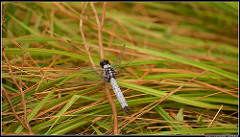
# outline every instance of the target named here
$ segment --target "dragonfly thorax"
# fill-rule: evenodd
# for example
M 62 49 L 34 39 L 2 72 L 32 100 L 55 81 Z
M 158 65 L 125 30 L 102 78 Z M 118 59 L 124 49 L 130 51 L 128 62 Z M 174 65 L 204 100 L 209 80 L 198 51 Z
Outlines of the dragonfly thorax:
M 104 79 L 106 82 L 110 82 L 110 79 L 113 78 L 115 79 L 116 78 L 116 74 L 113 68 L 110 64 L 107 64 L 103 66 L 104 75 Z

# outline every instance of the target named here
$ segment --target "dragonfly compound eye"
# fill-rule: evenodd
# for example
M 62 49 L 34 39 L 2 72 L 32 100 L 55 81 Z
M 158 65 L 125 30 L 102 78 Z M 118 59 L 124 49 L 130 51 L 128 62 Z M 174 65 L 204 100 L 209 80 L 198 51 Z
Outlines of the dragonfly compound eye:
M 108 60 L 106 59 L 102 59 L 100 63 L 101 67 L 103 68 L 104 65 L 110 64 Z

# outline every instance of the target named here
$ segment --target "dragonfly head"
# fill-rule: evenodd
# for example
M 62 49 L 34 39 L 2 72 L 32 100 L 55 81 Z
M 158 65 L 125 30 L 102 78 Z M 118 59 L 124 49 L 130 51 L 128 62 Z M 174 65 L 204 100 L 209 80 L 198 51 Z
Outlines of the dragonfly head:
M 101 67 L 103 68 L 105 64 L 106 65 L 109 64 L 110 65 L 109 61 L 106 59 L 102 59 L 100 62 Z

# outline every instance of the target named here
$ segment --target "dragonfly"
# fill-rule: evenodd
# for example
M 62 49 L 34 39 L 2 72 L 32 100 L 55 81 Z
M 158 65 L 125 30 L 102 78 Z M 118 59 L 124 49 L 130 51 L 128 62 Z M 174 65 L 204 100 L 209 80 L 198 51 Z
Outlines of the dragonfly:
M 100 62 L 100 64 L 101 68 L 97 68 L 98 72 L 99 70 L 100 72 L 96 74 L 100 75 L 101 79 L 106 82 L 110 83 L 113 90 L 116 96 L 124 111 L 129 115 L 130 115 L 130 112 L 129 107 L 123 94 L 116 80 L 116 79 L 124 68 L 131 62 L 129 62 L 124 66 L 122 68 L 121 63 L 121 59 L 125 48 L 125 44 L 124 44 L 121 50 L 119 55 L 117 56 L 112 65 L 111 64 L 108 59 L 102 59 Z M 92 71 L 94 71 L 93 69 Z

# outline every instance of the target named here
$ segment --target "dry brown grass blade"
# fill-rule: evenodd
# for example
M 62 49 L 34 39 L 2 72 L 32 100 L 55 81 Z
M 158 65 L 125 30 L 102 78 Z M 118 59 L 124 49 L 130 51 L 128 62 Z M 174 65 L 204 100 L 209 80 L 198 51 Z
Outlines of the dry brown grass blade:
M 234 90 L 238 90 L 238 88 L 226 82 L 219 79 L 218 79 L 205 75 L 206 76 L 221 83 L 225 85 L 230 87 L 231 88 L 236 89 Z
M 7 10 L 6 9 L 5 5 L 2 3 L 1 4 L 3 9 L 4 7 L 4 12 L 2 14 L 2 21 L 1 26 L 5 23 L 6 19 L 4 17 Z
M 193 81 L 197 83 L 198 83 L 210 88 L 211 89 L 215 89 L 222 92 L 230 95 L 234 97 L 238 98 L 238 95 L 236 95 L 223 89 L 213 85 L 203 82 L 195 80 Z M 201 96 L 201 98 L 202 98 L 202 97 Z
M 90 3 L 92 4 L 90 4 L 95 15 L 96 20 L 98 27 L 98 38 L 100 53 L 101 59 L 104 59 L 103 45 L 102 40 L 102 30 L 104 23 L 105 14 L 106 10 L 106 2 L 104 2 L 103 6 L 103 10 L 102 21 L 100 22 L 98 15 L 93 2 Z M 110 104 L 112 108 L 113 114 L 113 120 L 114 118 L 113 125 L 114 135 L 118 135 L 117 128 L 118 130 L 117 121 L 117 114 L 116 107 L 112 99 L 111 95 L 109 91 L 109 86 L 106 86 L 109 84 L 105 82 L 105 88 L 108 99 Z
M 19 81 L 20 87 L 22 90 L 20 90 L 22 98 L 23 108 L 24 111 L 23 120 L 25 123 L 27 127 L 27 129 L 28 129 L 30 134 L 33 135 L 33 133 L 27 119 L 27 106 L 25 100 L 24 92 L 23 91 L 23 87 L 22 82 L 23 84 L 22 79 L 22 71 L 20 77 L 20 83 Z M 24 66 L 24 54 L 23 52 L 22 59 L 22 70 Z
M 70 100 L 67 100 L 63 102 L 58 104 L 59 105 L 55 105 L 55 106 L 48 109 L 44 111 L 42 111 L 37 115 L 32 119 L 35 119 L 39 117 L 42 116 L 47 113 L 53 110 L 54 110 L 59 107 L 62 106 L 68 102 Z M 57 117 L 56 116 L 56 118 L 57 118 Z
M 102 18 L 102 23 L 100 23 L 96 10 L 93 3 L 91 3 L 92 8 L 95 14 L 97 25 L 98 23 L 98 35 L 99 43 L 101 58 L 102 60 L 104 57 L 103 53 L 102 36 L 102 29 L 104 22 L 104 17 L 106 6 L 106 4 L 104 4 L 104 8 L 103 13 L 104 11 Z M 80 21 L 80 32 L 83 39 L 83 42 L 85 46 L 87 52 L 91 63 L 97 73 L 100 74 L 96 68 L 91 57 L 91 55 L 89 51 L 89 49 L 86 42 L 85 35 L 84 35 L 82 27 L 83 19 L 84 12 L 88 3 L 84 3 L 83 1 L 82 10 Z M 115 130 L 114 134 L 117 134 L 117 126 L 116 128 L 117 122 L 117 117 L 116 108 L 112 100 L 108 87 L 106 87 L 106 92 L 111 106 L 112 106 L 114 118 L 114 132 Z
M 85 36 L 83 30 L 83 18 L 84 12 L 87 6 L 88 2 L 84 3 L 86 2 L 83 2 L 81 15 L 80 19 L 79 23 L 80 21 L 80 27 L 79 25 L 81 35 L 83 40 L 84 45 L 88 55 L 90 61 L 95 71 L 99 74 L 100 74 L 96 68 L 96 67 L 92 59 L 91 55 L 89 51 L 89 48 L 87 44 Z
M 216 92 L 211 94 L 200 97 L 196 98 L 195 100 L 208 97 L 219 94 L 224 93 L 224 92 L 220 91 L 221 92 Z M 233 91 L 237 93 L 239 91 Z M 228 91 L 225 91 L 228 92 L 229 91 L 230 92 L 230 91 L 229 89 Z
M 114 124 L 113 127 L 114 135 L 118 135 L 118 131 L 117 118 L 116 106 L 115 105 L 113 102 L 110 92 L 108 87 L 108 83 L 105 82 L 105 88 L 109 102 L 111 106 L 113 113 L 113 121 L 114 119 L 113 124 Z
M 101 59 L 104 59 L 103 47 L 102 38 L 102 28 L 104 24 L 104 20 L 106 8 L 106 4 L 104 4 L 105 8 L 104 6 L 103 11 L 102 22 L 100 22 L 98 15 L 93 2 L 90 3 L 90 4 L 95 15 L 96 21 L 98 28 L 98 39 L 100 51 L 100 55 Z
M 126 33 L 127 37 L 131 42 L 134 47 L 135 45 L 132 37 L 125 26 L 121 23 L 118 21 L 116 21 L 125 33 Z
M 165 72 L 169 73 L 167 72 L 174 73 L 185 73 L 194 74 L 198 74 L 196 72 L 188 71 L 189 70 L 175 69 L 167 69 L 157 68 L 153 68 L 152 67 L 151 72 Z M 137 69 L 135 70 L 142 71 L 149 71 L 149 69 Z
M 57 2 L 53 2 L 54 5 L 62 11 L 62 13 L 66 14 L 70 17 L 74 19 L 79 19 L 78 16 L 75 15 L 70 12 L 69 13 L 69 9 L 66 9 L 63 5 L 62 7 L 62 3 Z M 55 10 L 55 12 L 56 12 L 56 11 Z
M 108 42 L 110 43 L 108 44 L 107 45 L 108 47 L 112 47 L 111 46 L 110 42 L 111 44 L 113 41 L 114 36 L 110 34 L 110 37 Z M 117 25 L 117 22 L 115 21 L 112 28 L 112 32 L 115 33 Z
M 8 39 L 11 41 L 23 51 L 32 61 L 39 69 L 43 74 L 45 73 L 41 70 L 41 68 L 37 63 L 25 50 L 15 41 L 11 39 Z
M 216 118 L 223 106 L 222 104 L 221 106 L 216 114 L 210 123 L 209 122 L 208 129 L 212 124 L 213 122 Z M 200 134 L 203 135 L 205 134 Z
M 127 67 L 126 69 L 134 76 L 139 80 L 139 79 L 138 75 L 134 73 L 131 67 Z
M 222 104 L 221 106 L 216 114 L 211 122 L 209 123 L 208 128 L 210 127 L 215 119 L 219 113 L 223 106 Z
M 42 77 L 36 89 L 35 88 L 35 93 L 37 91 L 42 82 L 48 71 L 52 65 L 56 60 L 57 59 L 61 56 L 57 56 L 57 57 L 53 59 L 52 63 L 45 69 L 47 69 L 45 73 Z
M 9 69 L 10 74 L 12 79 L 14 83 L 18 88 L 20 91 L 21 96 L 22 98 L 22 102 L 24 110 L 24 120 L 23 120 L 27 129 L 28 130 L 30 134 L 34 134 L 33 133 L 29 124 L 27 120 L 27 111 L 26 102 L 24 97 L 24 93 L 21 87 L 17 82 L 14 76 L 11 68 L 7 57 L 6 56 L 4 49 L 3 47 L 2 49 L 2 54 L 6 62 Z
M 154 65 L 150 65 L 152 66 L 148 69 L 147 70 L 141 78 L 142 81 L 144 77 L 152 71 L 152 70 L 156 65 L 157 64 L 152 64 Z
M 52 8 L 50 15 L 50 36 L 53 37 L 54 29 L 54 22 L 53 24 L 54 20 L 54 10 Z
M 3 86 L 2 85 L 2 90 L 6 97 L 6 98 L 9 103 L 11 108 L 14 115 L 21 124 L 25 129 L 29 129 L 27 127 L 23 122 L 18 116 L 11 101 L 7 93 L 7 92 Z

